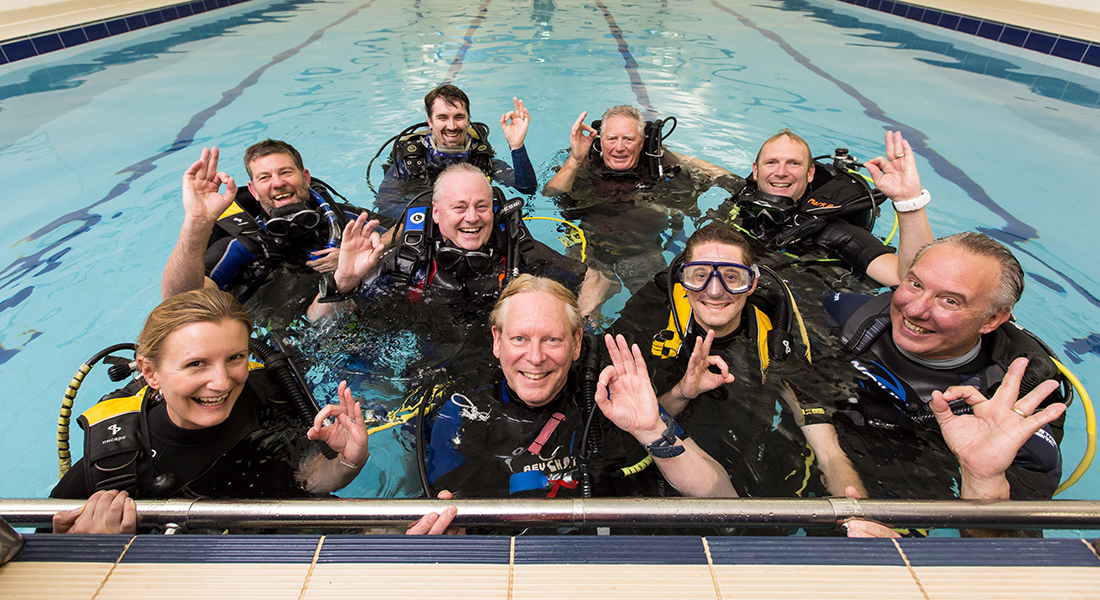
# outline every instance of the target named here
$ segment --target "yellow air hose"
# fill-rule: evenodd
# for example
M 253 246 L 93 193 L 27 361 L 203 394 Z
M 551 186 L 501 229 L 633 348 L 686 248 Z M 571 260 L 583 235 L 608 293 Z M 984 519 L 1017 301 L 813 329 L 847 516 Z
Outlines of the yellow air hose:
M 1068 478 L 1060 484 L 1053 494 L 1058 495 L 1076 483 L 1090 467 L 1096 451 L 1096 422 L 1094 410 L 1089 395 L 1077 377 L 1055 358 L 1051 357 L 1062 374 L 1069 380 L 1080 397 L 1085 414 L 1087 439 L 1086 451 L 1080 462 Z
M 581 261 L 582 263 L 586 261 L 586 253 L 587 241 L 582 229 L 576 225 L 566 220 L 553 217 L 533 216 L 523 218 L 524 221 L 531 220 L 546 220 L 558 222 L 565 224 L 576 230 L 581 242 Z
M 58 421 L 57 438 L 59 469 L 59 478 L 63 477 L 71 468 L 71 456 L 69 438 L 71 416 L 76 397 L 85 377 L 96 364 L 105 357 L 114 352 L 121 350 L 136 350 L 136 345 L 128 343 L 124 343 L 111 346 L 99 352 L 83 364 L 74 375 L 64 395 Z

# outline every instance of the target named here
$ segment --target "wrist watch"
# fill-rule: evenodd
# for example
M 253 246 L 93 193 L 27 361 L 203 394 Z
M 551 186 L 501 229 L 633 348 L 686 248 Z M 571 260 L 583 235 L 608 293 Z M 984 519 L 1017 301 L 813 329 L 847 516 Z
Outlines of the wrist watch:
M 921 193 L 918 197 L 909 200 L 893 202 L 894 207 L 897 212 L 910 212 L 915 211 L 927 205 L 931 200 L 931 195 L 926 189 L 922 188 Z
M 683 445 L 675 445 L 676 439 L 676 427 L 675 422 L 672 417 L 664 413 L 660 413 L 660 418 L 666 425 L 666 429 L 656 441 L 644 446 L 647 452 L 655 458 L 672 458 L 678 456 L 687 450 Z
M 329 272 L 324 274 L 319 284 L 319 293 L 318 302 L 323 303 L 345 302 L 352 294 L 339 293 L 333 272 Z

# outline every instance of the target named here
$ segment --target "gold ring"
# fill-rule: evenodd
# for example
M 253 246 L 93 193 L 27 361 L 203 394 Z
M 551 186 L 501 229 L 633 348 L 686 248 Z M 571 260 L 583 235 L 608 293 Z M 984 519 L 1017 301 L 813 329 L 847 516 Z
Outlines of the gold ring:
M 1021 417 L 1026 419 L 1028 416 L 1023 412 L 1017 408 L 1013 406 L 1012 411 L 1021 416 Z
M 898 154 L 895 156 L 895 160 L 898 159 L 903 158 L 905 155 L 905 153 L 900 153 L 902 154 Z

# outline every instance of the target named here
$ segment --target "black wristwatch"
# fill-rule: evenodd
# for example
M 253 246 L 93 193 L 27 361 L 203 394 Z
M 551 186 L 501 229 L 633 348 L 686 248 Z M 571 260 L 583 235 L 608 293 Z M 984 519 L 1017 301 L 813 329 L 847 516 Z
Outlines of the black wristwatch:
M 324 274 L 319 284 L 319 296 L 317 301 L 320 303 L 328 303 L 343 302 L 347 300 L 352 296 L 354 291 L 351 293 L 339 293 L 334 274 L 330 272 Z
M 682 445 L 675 445 L 676 439 L 676 424 L 672 417 L 664 413 L 660 413 L 660 418 L 667 426 L 660 438 L 649 444 L 644 446 L 647 452 L 655 458 L 660 458 L 664 459 L 676 457 L 685 452 L 686 448 Z

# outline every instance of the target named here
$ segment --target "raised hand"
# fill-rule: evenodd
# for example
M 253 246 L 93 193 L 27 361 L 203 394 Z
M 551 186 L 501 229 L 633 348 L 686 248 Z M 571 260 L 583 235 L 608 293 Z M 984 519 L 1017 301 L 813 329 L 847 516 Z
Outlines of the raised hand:
M 384 247 L 379 235 L 375 230 L 380 225 L 378 220 L 369 220 L 366 212 L 357 217 L 355 221 L 349 222 L 344 229 L 339 255 L 340 259 L 334 275 L 338 290 L 342 293 L 350 292 L 365 278 L 376 265 Z
M 55 513 L 52 520 L 54 533 L 113 534 L 134 534 L 139 520 L 135 504 L 125 491 L 106 490 L 94 493 L 83 506 L 75 510 Z
M 622 334 L 614 338 L 607 334 L 604 339 L 613 363 L 600 373 L 595 394 L 595 401 L 605 416 L 621 429 L 633 435 L 643 443 L 649 443 L 660 437 L 666 426 L 660 418 L 657 399 L 641 352 L 636 343 L 630 348 Z
M 583 111 L 574 124 L 571 129 L 570 142 L 570 158 L 579 162 L 583 162 L 587 156 L 595 138 L 599 134 L 596 130 L 583 121 L 587 116 L 587 111 Z
M 1023 398 L 1019 398 L 1019 387 L 1028 362 L 1026 358 L 1018 358 L 1012 363 L 1001 384 L 992 398 L 987 399 L 972 386 L 955 386 L 942 393 L 934 391 L 931 407 L 951 451 L 958 457 L 963 478 L 963 497 L 972 497 L 966 494 L 968 488 L 977 491 L 981 497 L 987 497 L 981 492 L 995 486 L 1007 494 L 1007 483 L 1004 479 L 1004 472 L 1012 463 L 1018 451 L 1029 438 L 1044 426 L 1058 418 L 1067 409 L 1063 403 L 1052 404 L 1039 413 L 1033 413 L 1039 404 L 1058 387 L 1058 383 L 1050 380 L 1043 382 Z M 948 402 L 963 398 L 973 409 L 973 414 L 963 415 L 952 414 Z
M 341 381 L 338 388 L 339 403 L 327 405 L 316 415 L 313 425 L 306 434 L 309 439 L 322 441 L 338 453 L 338 460 L 345 467 L 356 470 L 362 468 L 369 456 L 367 428 L 363 416 L 360 403 L 355 400 L 347 386 L 346 381 Z M 331 425 L 325 426 L 324 421 L 331 416 L 336 421 Z
M 880 156 L 864 163 L 870 173 L 875 186 L 893 201 L 904 201 L 914 199 L 921 195 L 920 179 L 916 166 L 916 157 L 909 143 L 903 139 L 901 132 L 888 131 L 885 136 L 886 158 Z
M 192 165 L 184 174 L 182 181 L 183 202 L 186 218 L 202 224 L 213 224 L 235 199 L 237 187 L 232 177 L 225 173 L 217 170 L 218 165 L 219 151 L 217 147 L 203 149 L 199 160 Z M 218 193 L 223 184 L 227 187 L 225 193 Z
M 710 355 L 710 351 L 715 337 L 715 330 L 708 331 L 706 336 L 697 338 L 690 357 L 686 373 L 679 383 L 679 394 L 685 398 L 691 399 L 717 388 L 722 385 L 733 383 L 736 378 L 729 371 L 727 364 L 721 357 Z M 710 370 L 711 365 L 719 368 L 719 373 L 715 373 Z
M 530 116 L 524 105 L 523 101 L 513 97 L 514 110 L 508 112 L 501 116 L 500 124 L 506 139 L 511 149 L 516 150 L 523 146 L 525 138 L 530 122 Z

